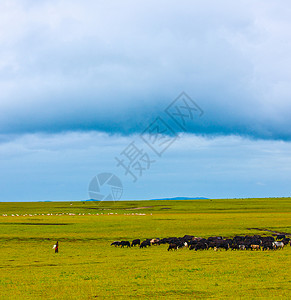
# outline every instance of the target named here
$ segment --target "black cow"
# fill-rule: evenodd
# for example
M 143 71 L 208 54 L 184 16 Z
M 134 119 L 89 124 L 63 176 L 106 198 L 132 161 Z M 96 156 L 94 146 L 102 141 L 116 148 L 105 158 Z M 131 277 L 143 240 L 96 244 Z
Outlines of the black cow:
M 207 250 L 208 248 L 208 247 L 207 243 L 203 242 L 198 242 L 200 243 L 197 243 L 194 249 L 195 251 L 200 250 Z
M 160 240 L 160 244 L 164 244 L 168 243 L 168 238 L 164 238 Z
M 290 238 L 286 238 L 281 241 L 285 244 L 283 245 L 288 245 L 290 240 Z
M 189 246 L 189 250 L 194 250 L 196 245 L 197 244 L 192 244 Z
M 187 242 L 179 241 L 177 244 L 177 248 L 183 248 L 188 246 L 188 243 Z
M 126 248 L 131 247 L 130 244 L 130 242 L 128 241 L 121 241 L 120 246 L 121 244 L 121 248 L 124 248 L 122 247 L 126 246 L 128 247 Z
M 150 241 L 146 240 L 144 241 L 140 244 L 140 248 L 146 248 L 147 246 L 151 246 Z
M 281 240 L 286 238 L 287 237 L 283 234 L 279 235 L 277 235 L 276 238 L 277 240 Z
M 194 237 L 195 236 L 189 235 L 184 235 L 183 240 L 187 241 L 191 241 Z
M 175 250 L 179 249 L 178 248 L 177 244 L 169 244 L 168 251 L 171 250 L 175 249 L 173 250 Z
M 115 241 L 111 243 L 111 247 L 113 244 L 116 248 L 116 246 L 120 246 L 121 244 L 121 242 L 119 241 Z
M 273 242 L 275 241 L 275 238 L 271 236 L 266 236 L 268 237 L 263 237 L 261 238 L 262 242 L 262 243 Z
M 132 241 L 131 247 L 138 245 L 140 245 L 140 239 L 136 239 Z
M 220 241 L 216 244 L 216 248 L 219 249 L 221 248 L 227 250 L 229 249 L 229 243 L 228 242 L 223 240 L 224 241 Z
M 240 248 L 238 244 L 233 244 L 229 247 L 233 250 L 240 250 Z
M 263 242 L 262 249 L 263 251 L 268 250 L 273 250 L 274 249 L 273 244 L 273 242 L 269 241 L 268 241 L 264 243 Z

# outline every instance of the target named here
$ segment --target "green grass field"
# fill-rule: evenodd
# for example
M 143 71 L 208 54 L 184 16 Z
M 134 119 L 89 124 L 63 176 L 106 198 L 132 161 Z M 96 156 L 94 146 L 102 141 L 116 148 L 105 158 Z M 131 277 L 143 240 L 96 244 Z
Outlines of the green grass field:
M 167 252 L 167 245 L 153 246 L 147 249 L 110 247 L 110 243 L 115 240 L 132 240 L 136 238 L 148 238 L 191 235 L 206 237 L 217 235 L 227 237 L 249 234 L 271 235 L 271 233 L 260 229 L 291 233 L 291 198 L 275 198 L 271 199 L 247 199 L 171 201 L 85 202 L 52 202 L 24 203 L 0 203 L 0 299 L 79 299 L 112 298 L 155 298 L 162 299 L 219 298 L 240 299 L 270 298 L 291 299 L 291 247 L 287 246 L 283 250 L 271 251 L 190 251 L 186 248 Z M 59 253 L 55 254 L 51 247 L 59 240 Z

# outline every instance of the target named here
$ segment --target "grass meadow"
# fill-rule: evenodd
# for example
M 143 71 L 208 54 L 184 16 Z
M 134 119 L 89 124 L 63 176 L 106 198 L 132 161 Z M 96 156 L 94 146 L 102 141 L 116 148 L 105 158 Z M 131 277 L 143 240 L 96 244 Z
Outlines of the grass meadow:
M 290 300 L 291 290 L 291 247 L 287 246 L 283 250 L 271 251 L 190 251 L 186 248 L 167 252 L 167 245 L 153 246 L 147 249 L 110 247 L 110 243 L 115 240 L 126 240 L 191 235 L 206 237 L 217 235 L 225 237 L 249 234 L 272 235 L 264 229 L 275 231 L 291 233 L 291 198 L 270 198 L 266 199 L 248 199 L 165 201 L 72 202 L 0 203 L 0 299 L 90 299 L 101 298 L 186 299 L 194 298 L 267 299 L 277 298 Z M 51 247 L 59 240 L 59 253 L 55 254 Z

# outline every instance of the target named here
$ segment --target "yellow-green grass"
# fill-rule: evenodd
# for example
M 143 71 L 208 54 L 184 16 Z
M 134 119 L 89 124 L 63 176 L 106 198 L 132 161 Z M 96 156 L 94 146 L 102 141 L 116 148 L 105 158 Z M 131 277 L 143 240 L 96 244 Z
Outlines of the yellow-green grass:
M 274 198 L 272 199 L 245 199 L 174 201 L 84 202 L 55 202 L 21 203 L 0 203 L 0 299 L 80 299 L 109 298 L 165 298 L 170 299 L 213 298 L 290 298 L 291 288 L 291 246 L 275 251 L 190 251 L 186 248 L 167 252 L 167 245 L 153 246 L 146 249 L 133 248 L 129 249 L 111 247 L 110 243 L 115 240 L 127 240 L 159 237 L 182 236 L 186 234 L 205 237 L 216 235 L 226 237 L 248 234 L 272 235 L 272 233 L 258 230 L 267 229 L 278 232 L 291 232 L 291 198 Z M 59 239 L 59 253 L 55 254 L 51 247 Z M 52 215 L 38 215 L 43 213 Z

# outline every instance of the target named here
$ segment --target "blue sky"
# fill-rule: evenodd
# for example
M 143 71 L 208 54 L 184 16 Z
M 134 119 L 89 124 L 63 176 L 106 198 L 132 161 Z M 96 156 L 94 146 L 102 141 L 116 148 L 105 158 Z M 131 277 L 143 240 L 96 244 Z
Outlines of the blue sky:
M 144 199 L 183 196 L 202 196 L 212 198 L 289 196 L 291 137 L 291 84 L 291 4 L 287 1 L 167 1 L 139 3 L 132 1 L 18 1 L 0 2 L 0 201 L 77 200 L 88 198 L 88 186 L 91 179 L 101 172 L 112 172 L 121 179 L 124 189 L 122 199 Z M 180 134 L 160 157 L 140 139 L 140 135 L 159 116 Z M 205 113 L 200 117 L 196 113 L 185 131 L 168 119 L 164 110 L 182 91 L 186 92 Z M 117 163 L 116 159 L 132 141 L 155 161 L 135 182 Z

